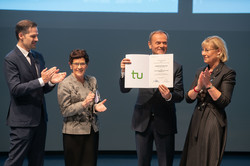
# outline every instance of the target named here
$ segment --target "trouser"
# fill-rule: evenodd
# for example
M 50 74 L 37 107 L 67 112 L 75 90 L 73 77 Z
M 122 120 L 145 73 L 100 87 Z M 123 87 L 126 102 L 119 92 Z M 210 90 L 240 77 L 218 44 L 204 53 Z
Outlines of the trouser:
M 160 135 L 160 134 L 156 132 L 154 125 L 154 120 L 152 119 L 149 124 L 148 129 L 144 132 L 136 132 L 135 134 L 136 142 L 136 146 L 138 161 L 138 166 L 150 166 L 151 164 L 152 155 L 153 151 L 153 141 L 155 141 L 156 148 L 158 161 L 158 165 L 161 166 L 172 166 L 173 164 L 174 153 L 175 141 L 175 136 L 174 134 L 168 135 Z
M 41 119 L 41 123 L 36 127 L 11 127 L 10 130 L 10 148 L 8 157 L 6 161 L 5 162 L 4 166 L 22 166 L 24 160 L 27 156 L 29 166 L 43 166 L 44 162 L 44 156 L 45 142 L 47 129 L 47 125 L 45 121 Z
M 91 133 L 87 135 L 77 135 L 63 134 L 63 144 L 64 150 L 65 166 L 96 166 L 97 164 L 98 145 L 99 139 L 99 132 L 94 132 L 91 128 Z

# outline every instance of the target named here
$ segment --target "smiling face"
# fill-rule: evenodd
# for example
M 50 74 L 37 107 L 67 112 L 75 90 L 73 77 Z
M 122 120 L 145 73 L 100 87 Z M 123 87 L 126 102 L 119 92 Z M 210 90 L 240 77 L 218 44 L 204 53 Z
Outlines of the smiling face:
M 71 71 L 72 69 L 73 74 L 77 79 L 77 80 L 81 81 L 85 78 L 83 77 L 88 66 L 86 63 L 84 58 L 79 58 L 77 59 L 73 59 L 73 63 L 71 64 L 70 65 Z
M 215 66 L 217 66 L 220 62 L 220 56 L 221 52 L 220 49 L 216 48 L 215 49 L 211 43 L 207 43 L 203 45 L 202 50 L 202 54 L 204 62 L 205 63 L 209 65 L 210 67 Z
M 167 41 L 168 39 L 165 33 L 155 33 L 151 38 L 150 42 L 149 40 L 148 43 L 149 49 L 153 50 L 152 51 L 152 54 L 165 54 L 167 51 L 167 46 L 168 48 Z
M 19 38 L 18 45 L 23 48 L 27 51 L 31 51 L 29 50 L 34 49 L 36 48 L 36 44 L 38 41 L 38 31 L 37 27 L 30 27 L 27 31 L 27 33 L 21 32 L 18 34 Z

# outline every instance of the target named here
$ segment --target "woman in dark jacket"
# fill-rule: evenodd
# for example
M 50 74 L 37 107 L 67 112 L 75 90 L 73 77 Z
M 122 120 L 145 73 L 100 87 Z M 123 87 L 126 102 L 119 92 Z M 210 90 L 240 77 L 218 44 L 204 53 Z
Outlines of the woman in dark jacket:
M 186 139 L 180 164 L 180 166 L 216 166 L 220 165 L 225 148 L 227 133 L 227 121 L 225 107 L 228 106 L 231 101 L 233 90 L 236 82 L 235 78 L 236 76 L 236 72 L 228 67 L 225 63 L 228 59 L 226 44 L 223 39 L 217 36 L 212 36 L 205 39 L 202 43 L 202 55 L 207 66 L 204 67 L 198 70 L 190 89 L 185 95 L 187 103 L 192 103 L 197 101 L 187 135 Z

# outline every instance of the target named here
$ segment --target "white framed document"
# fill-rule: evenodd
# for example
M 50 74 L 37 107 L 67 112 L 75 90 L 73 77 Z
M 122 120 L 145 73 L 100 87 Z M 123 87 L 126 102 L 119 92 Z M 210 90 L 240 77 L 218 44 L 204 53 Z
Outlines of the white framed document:
M 144 54 L 126 54 L 126 58 L 130 59 L 131 63 L 132 64 L 126 64 L 125 67 L 125 88 L 156 88 L 161 84 L 163 84 L 169 88 L 173 88 L 173 63 L 174 59 L 173 54 L 154 54 L 150 55 Z

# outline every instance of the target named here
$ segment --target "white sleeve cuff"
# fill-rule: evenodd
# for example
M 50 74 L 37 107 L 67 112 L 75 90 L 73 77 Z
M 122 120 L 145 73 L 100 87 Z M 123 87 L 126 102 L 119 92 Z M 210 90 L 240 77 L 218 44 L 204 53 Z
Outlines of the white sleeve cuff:
M 121 70 L 121 78 L 124 78 L 125 76 L 125 72 L 122 72 Z
M 39 78 L 38 79 L 41 86 L 42 88 L 45 84 L 42 78 L 41 77 Z
M 54 84 L 49 81 L 49 83 L 48 81 L 49 86 L 55 86 L 55 84 Z

